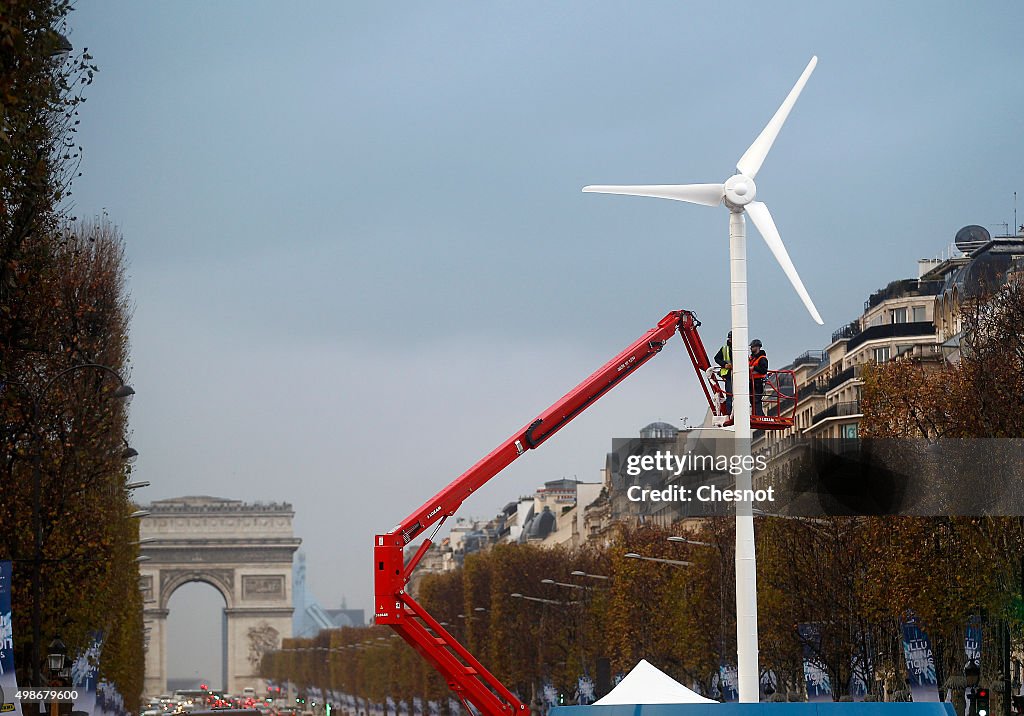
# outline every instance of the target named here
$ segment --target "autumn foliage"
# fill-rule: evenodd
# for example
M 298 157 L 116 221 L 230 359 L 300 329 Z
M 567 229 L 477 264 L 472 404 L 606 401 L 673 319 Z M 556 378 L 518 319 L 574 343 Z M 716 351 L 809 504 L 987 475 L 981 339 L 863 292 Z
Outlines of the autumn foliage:
M 123 240 L 116 228 L 104 220 L 80 222 L 69 216 L 68 199 L 82 154 L 76 140 L 78 110 L 96 69 L 86 49 L 69 52 L 64 36 L 71 3 L 51 0 L 0 0 L 0 559 L 13 560 L 13 632 L 19 684 L 31 683 L 32 575 L 37 568 L 43 585 L 41 649 L 59 635 L 73 656 L 98 635 L 104 637 L 100 675 L 116 685 L 134 710 L 142 690 L 142 608 L 136 563 L 138 524 L 127 516 L 134 510 L 124 489 L 127 407 L 113 395 L 120 384 L 117 373 L 127 379 L 129 306 L 125 289 Z M 37 554 L 34 525 L 38 524 L 42 550 Z M 38 521 L 33 506 L 37 485 L 39 494 Z

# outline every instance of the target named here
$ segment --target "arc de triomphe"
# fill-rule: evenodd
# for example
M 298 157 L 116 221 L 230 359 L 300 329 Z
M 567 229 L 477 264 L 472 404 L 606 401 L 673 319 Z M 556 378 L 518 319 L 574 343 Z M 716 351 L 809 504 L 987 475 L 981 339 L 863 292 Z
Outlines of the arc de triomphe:
M 293 536 L 292 521 L 294 514 L 289 504 L 248 504 L 241 501 L 204 496 L 191 496 L 157 501 L 143 507 L 150 512 L 140 523 L 141 552 L 149 559 L 140 563 L 140 582 L 144 603 L 144 619 L 149 630 L 145 669 L 145 692 L 151 696 L 167 692 L 167 622 L 169 597 L 180 587 L 189 582 L 206 582 L 220 592 L 226 604 L 226 691 L 237 695 L 247 686 L 261 691 L 258 670 L 262 653 L 275 649 L 292 634 L 292 559 L 301 541 Z

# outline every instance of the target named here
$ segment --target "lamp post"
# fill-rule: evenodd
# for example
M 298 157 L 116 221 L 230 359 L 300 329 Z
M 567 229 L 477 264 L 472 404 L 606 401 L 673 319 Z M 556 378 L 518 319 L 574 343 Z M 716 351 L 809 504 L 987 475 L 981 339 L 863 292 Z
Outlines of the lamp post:
M 52 640 L 48 647 L 47 662 L 49 671 L 52 677 L 63 679 L 66 675 L 65 671 L 67 648 L 61 639 L 58 637 Z
M 593 588 L 588 586 L 557 581 L 549 578 L 540 580 L 543 584 L 578 590 L 583 601 L 577 602 L 580 608 L 576 611 L 574 629 L 574 638 L 578 648 L 582 675 L 588 676 L 585 634 L 586 630 L 586 617 L 589 605 L 589 601 Z
M 516 592 L 509 594 L 511 598 L 538 603 L 546 605 L 540 609 L 540 615 L 538 635 L 536 640 L 537 648 L 537 666 L 541 683 L 543 683 L 543 676 L 547 672 L 546 665 L 545 651 L 543 647 L 545 630 L 545 618 L 547 614 L 547 605 L 552 605 L 562 607 L 579 604 L 575 601 L 562 602 L 563 601 L 532 596 Z M 534 694 L 532 709 L 532 713 L 541 715 L 546 713 L 543 699 L 541 698 L 542 690 L 538 690 L 536 681 L 533 686 Z
M 562 606 L 578 603 L 574 601 L 567 602 L 525 595 L 518 593 L 513 593 L 509 595 L 513 598 L 521 599 L 541 603 Z
M 590 574 L 580 570 L 575 570 L 570 573 L 571 576 L 584 577 L 601 580 L 608 581 L 612 580 L 610 576 L 594 574 Z
M 540 581 L 544 584 L 551 585 L 580 590 L 588 590 L 593 589 L 590 587 L 569 583 L 560 582 L 550 579 L 543 579 Z
M 688 567 L 693 566 L 694 563 L 686 561 L 644 556 L 637 553 L 627 553 L 623 556 L 627 558 L 660 563 L 669 565 L 675 567 Z
M 726 664 L 725 634 L 725 605 L 724 594 L 726 575 L 726 558 L 724 547 L 720 541 L 716 544 L 690 539 L 685 536 L 667 536 L 668 541 L 673 543 L 712 548 L 717 548 L 719 552 L 720 573 L 719 578 L 719 615 L 720 619 L 719 652 L 719 659 L 720 669 Z M 724 695 L 721 685 L 721 672 L 719 678 L 719 691 L 724 701 Z M 766 687 L 765 692 L 766 698 L 771 696 Z
M 114 369 L 97 363 L 85 363 L 70 367 L 58 372 L 47 381 L 37 395 L 32 396 L 32 428 L 37 445 L 34 458 L 33 473 L 33 493 L 32 510 L 34 549 L 31 591 L 32 595 L 32 638 L 31 657 L 33 686 L 43 686 L 40 665 L 41 660 L 40 647 L 42 639 L 41 588 L 41 567 L 43 559 L 43 542 L 41 513 L 42 491 L 42 436 L 39 426 L 42 411 L 41 403 L 58 380 L 75 372 L 88 369 L 101 371 L 116 378 L 119 385 L 113 394 L 115 398 L 124 399 L 131 397 L 135 392 Z M 136 455 L 135 451 L 129 448 L 122 455 L 127 454 L 129 450 Z
M 680 536 L 668 536 L 667 539 L 669 542 L 686 544 L 700 546 L 711 547 L 715 545 L 705 542 L 693 540 Z

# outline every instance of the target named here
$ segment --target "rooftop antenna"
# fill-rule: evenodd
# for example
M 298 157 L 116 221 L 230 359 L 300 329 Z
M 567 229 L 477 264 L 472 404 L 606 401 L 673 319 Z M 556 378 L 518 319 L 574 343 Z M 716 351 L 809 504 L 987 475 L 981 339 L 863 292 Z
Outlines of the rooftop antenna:
M 732 331 L 735 345 L 742 351 L 747 345 L 748 332 L 745 216 L 749 216 L 815 322 L 824 325 L 790 258 L 767 206 L 756 200 L 755 178 L 790 112 L 817 63 L 817 57 L 812 57 L 798 80 L 773 117 L 736 164 L 737 172 L 723 183 L 676 185 L 616 186 L 611 185 L 587 186 L 582 191 L 663 198 L 715 207 L 724 204 L 729 212 L 729 245 Z M 736 502 L 736 579 L 738 694 L 740 703 L 755 703 L 759 701 L 760 673 L 758 655 L 756 572 L 752 503 Z M 734 425 L 737 455 L 750 455 L 751 440 L 749 367 L 745 359 L 734 362 Z M 736 476 L 736 489 L 751 490 L 753 476 L 748 468 Z

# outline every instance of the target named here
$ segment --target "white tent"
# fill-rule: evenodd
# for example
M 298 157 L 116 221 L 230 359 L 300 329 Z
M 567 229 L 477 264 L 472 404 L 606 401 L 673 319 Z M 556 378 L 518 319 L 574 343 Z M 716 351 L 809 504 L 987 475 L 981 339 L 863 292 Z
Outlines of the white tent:
M 674 704 L 689 703 L 718 703 L 712 699 L 706 698 L 687 688 L 648 662 L 642 659 L 622 680 L 612 691 L 594 703 L 594 705 Z

